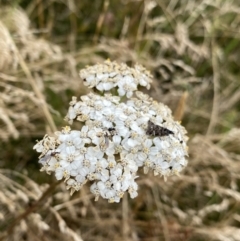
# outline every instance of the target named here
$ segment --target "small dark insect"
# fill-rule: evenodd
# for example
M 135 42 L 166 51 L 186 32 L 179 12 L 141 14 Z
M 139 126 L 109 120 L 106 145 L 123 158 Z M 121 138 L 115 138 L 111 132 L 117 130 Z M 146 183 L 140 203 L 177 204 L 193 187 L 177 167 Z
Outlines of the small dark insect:
M 109 131 L 110 135 L 112 135 L 116 134 L 116 129 L 112 127 L 110 128 L 108 128 L 108 133 Z
M 98 138 L 99 137 L 103 136 L 108 137 L 108 138 L 113 136 L 117 133 L 115 128 L 113 127 L 109 127 L 111 128 L 104 128 L 102 132 L 97 133 Z
M 113 127 L 109 127 L 111 128 L 106 128 L 104 131 L 97 134 L 99 137 L 103 137 L 102 138 L 100 146 L 102 150 L 103 148 L 103 150 L 107 148 L 109 145 L 109 140 L 112 140 L 109 138 L 111 138 L 117 133 L 115 128 Z
M 55 152 L 51 152 L 51 153 L 46 155 L 38 161 L 39 163 L 44 164 L 49 162 L 51 158 L 56 156 L 59 152 L 53 151 Z
M 149 120 L 148 122 L 148 126 L 146 132 L 147 135 L 154 136 L 159 136 L 159 137 L 163 136 L 167 136 L 171 134 L 175 134 L 173 132 L 168 129 L 155 124 Z
M 55 151 L 51 153 L 50 156 L 54 157 L 55 156 L 60 153 L 57 151 Z

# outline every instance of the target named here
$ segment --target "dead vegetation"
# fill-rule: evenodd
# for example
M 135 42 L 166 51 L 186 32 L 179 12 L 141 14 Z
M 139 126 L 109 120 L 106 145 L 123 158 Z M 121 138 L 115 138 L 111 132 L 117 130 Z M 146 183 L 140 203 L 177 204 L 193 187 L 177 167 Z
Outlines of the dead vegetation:
M 35 0 L 31 1 L 19 1 L 22 8 L 0 3 L 0 140 L 1 144 L 0 171 L 0 240 L 133 240 L 163 240 L 167 241 L 184 240 L 192 241 L 205 240 L 236 241 L 240 240 L 239 228 L 240 224 L 240 150 L 240 121 L 239 107 L 240 101 L 239 62 L 240 44 L 239 38 L 240 10 L 239 1 L 180 0 L 162 1 L 153 0 L 127 1 L 96 1 L 92 4 L 88 1 L 54 1 Z M 169 178 L 167 182 L 151 174 L 138 180 L 140 187 L 139 196 L 132 201 L 125 195 L 121 204 L 109 204 L 102 200 L 95 202 L 86 187 L 71 197 L 62 184 L 54 188 L 54 180 L 39 172 L 36 155 L 31 151 L 35 139 L 41 139 L 46 132 L 51 133 L 64 124 L 62 120 L 72 95 L 81 96 L 85 91 L 77 72 L 85 65 L 104 61 L 107 58 L 129 64 L 140 63 L 150 70 L 155 80 L 150 93 L 156 99 L 170 106 L 174 113 L 176 119 L 181 119 L 189 134 L 189 165 L 180 177 Z

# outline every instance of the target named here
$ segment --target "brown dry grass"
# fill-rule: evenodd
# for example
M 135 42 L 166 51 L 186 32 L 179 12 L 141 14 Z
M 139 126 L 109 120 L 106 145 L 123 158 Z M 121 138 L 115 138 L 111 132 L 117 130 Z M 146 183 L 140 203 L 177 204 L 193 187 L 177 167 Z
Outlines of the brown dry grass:
M 0 143 L 1 147 L 0 168 L 0 222 L 1 240 L 110 240 L 176 241 L 183 240 L 205 240 L 240 241 L 240 147 L 240 124 L 239 120 L 240 88 L 239 74 L 240 38 L 239 30 L 240 22 L 240 5 L 238 0 L 227 1 L 223 0 L 211 1 L 207 0 L 183 1 L 176 0 L 166 1 L 155 0 L 125 1 L 112 2 L 107 0 L 94 2 L 70 0 L 66 1 L 54 1 L 34 0 L 29 2 L 21 1 L 22 9 L 0 3 Z M 160 177 L 147 176 L 139 178 L 139 196 L 131 201 L 126 195 L 120 204 L 109 204 L 102 200 L 95 202 L 86 187 L 71 197 L 62 184 L 56 187 L 53 179 L 38 171 L 37 155 L 31 150 L 35 139 L 40 138 L 47 132 L 51 133 L 64 124 L 62 118 L 66 113 L 72 95 L 79 96 L 86 92 L 78 76 L 79 69 L 87 64 L 94 64 L 107 58 L 130 64 L 137 62 L 151 70 L 155 80 L 150 94 L 156 99 L 170 106 L 175 114 L 175 118 L 182 121 L 189 133 L 189 165 L 180 177 L 173 177 L 164 182 Z

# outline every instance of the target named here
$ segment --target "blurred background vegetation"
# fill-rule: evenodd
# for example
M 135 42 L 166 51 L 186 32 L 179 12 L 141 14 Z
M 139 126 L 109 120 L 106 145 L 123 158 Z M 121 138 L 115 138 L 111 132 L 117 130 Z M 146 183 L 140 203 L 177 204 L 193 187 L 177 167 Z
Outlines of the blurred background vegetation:
M 0 240 L 106 240 L 181 241 L 216 240 L 231 241 L 240 240 L 240 82 L 240 0 L 121 0 L 117 1 L 103 0 L 96 1 L 80 0 L 18 0 L 14 1 L 2 0 L 0 4 L 0 181 Z M 180 177 L 170 177 L 166 183 L 159 177 L 153 177 L 152 173 L 139 178 L 139 196 L 132 201 L 126 195 L 120 204 L 109 204 L 102 200 L 95 202 L 87 187 L 71 197 L 63 184 L 56 187 L 37 209 L 30 210 L 56 178 L 39 172 L 38 155 L 32 149 L 37 139 L 42 139 L 46 132 L 50 134 L 67 124 L 63 119 L 67 112 L 68 105 L 73 95 L 78 97 L 87 92 L 78 74 L 79 70 L 85 66 L 102 62 L 108 58 L 131 65 L 138 62 L 151 71 L 154 77 L 154 82 L 149 94 L 157 100 L 167 104 L 172 110 L 176 120 L 180 120 L 189 132 L 189 165 Z M 25 212 L 26 216 L 18 217 Z

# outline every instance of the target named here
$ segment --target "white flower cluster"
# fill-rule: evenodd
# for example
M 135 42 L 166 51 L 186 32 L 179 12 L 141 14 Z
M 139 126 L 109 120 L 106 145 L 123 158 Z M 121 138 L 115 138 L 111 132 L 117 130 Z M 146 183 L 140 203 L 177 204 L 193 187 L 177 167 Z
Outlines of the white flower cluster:
M 55 133 L 55 137 L 51 137 L 47 135 L 39 142 L 35 146 L 36 151 L 41 153 L 39 162 L 43 165 L 42 170 L 48 173 L 54 172 L 58 180 L 65 179 L 68 188 L 71 189 L 71 193 L 78 190 L 88 181 L 92 181 L 93 183 L 90 189 L 97 199 L 100 196 L 106 199 L 110 202 L 119 202 L 127 190 L 132 198 L 136 197 L 138 186 L 135 181 L 138 169 L 142 167 L 145 173 L 152 169 L 155 176 L 159 174 L 165 177 L 174 174 L 178 174 L 187 164 L 187 147 L 186 143 L 187 139 L 185 128 L 181 126 L 178 122 L 174 121 L 169 108 L 163 104 L 157 102 L 142 92 L 134 91 L 135 97 L 129 98 L 126 102 L 122 102 L 119 96 L 114 96 L 106 93 L 102 96 L 91 93 L 80 98 L 79 102 L 75 96 L 72 99 L 66 119 L 71 125 L 75 120 L 82 122 L 83 126 L 81 130 L 71 130 L 70 127 L 66 127 L 60 132 Z M 101 81 L 97 80 L 97 66 L 101 69 L 100 74 L 111 76 L 110 67 L 119 71 L 119 82 L 124 75 L 120 73 L 122 64 L 117 68 L 117 64 L 108 61 L 103 65 L 99 65 L 88 68 L 81 71 L 88 83 L 92 82 L 97 87 L 100 82 L 103 84 L 107 82 L 108 77 L 101 78 Z M 133 76 L 127 80 L 130 87 L 133 82 L 135 87 L 137 87 L 136 82 L 140 83 L 140 78 L 145 76 L 145 69 L 143 75 L 140 71 L 138 75 L 139 77 L 138 81 Z M 128 73 L 133 73 L 137 70 L 127 67 Z M 115 82 L 119 89 L 120 84 Z M 139 71 L 144 68 L 139 67 Z M 149 79 L 145 83 L 149 84 Z
M 152 77 L 149 71 L 147 71 L 144 67 L 140 65 L 135 65 L 133 69 L 129 67 L 123 63 L 119 64 L 115 62 L 111 62 L 109 59 L 102 64 L 99 64 L 92 66 L 87 67 L 87 68 L 80 71 L 80 77 L 84 80 L 84 84 L 90 88 L 96 87 L 95 88 L 100 91 L 107 91 L 116 88 L 120 97 L 126 95 L 128 99 L 133 96 L 133 92 L 137 90 L 138 86 L 142 86 L 148 89 L 150 88 L 150 83 L 152 82 L 151 77 Z

